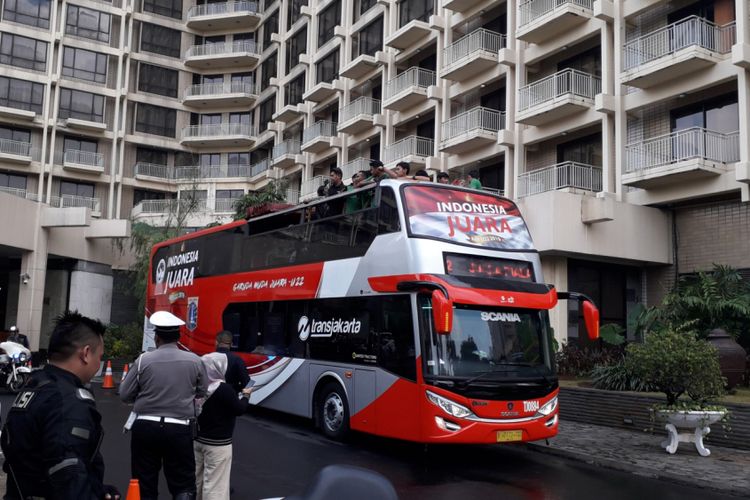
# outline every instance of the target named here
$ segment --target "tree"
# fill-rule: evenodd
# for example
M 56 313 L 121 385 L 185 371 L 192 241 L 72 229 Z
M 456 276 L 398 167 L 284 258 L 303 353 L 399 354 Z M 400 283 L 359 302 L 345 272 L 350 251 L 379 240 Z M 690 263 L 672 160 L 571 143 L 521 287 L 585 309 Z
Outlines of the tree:
M 249 192 L 241 198 L 239 198 L 235 204 L 235 210 L 234 219 L 237 220 L 245 218 L 249 208 L 271 203 L 277 203 L 286 201 L 286 183 L 282 181 L 272 181 L 258 191 Z

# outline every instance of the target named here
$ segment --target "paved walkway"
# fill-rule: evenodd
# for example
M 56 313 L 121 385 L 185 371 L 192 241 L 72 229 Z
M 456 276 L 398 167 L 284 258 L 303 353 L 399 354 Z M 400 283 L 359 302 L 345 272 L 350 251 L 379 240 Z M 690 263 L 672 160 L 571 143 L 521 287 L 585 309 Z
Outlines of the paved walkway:
M 707 457 L 700 457 L 692 443 L 681 443 L 675 455 L 668 454 L 659 444 L 666 436 L 666 431 L 654 430 L 653 434 L 561 420 L 559 434 L 548 445 L 543 442 L 529 443 L 527 448 L 537 451 L 575 459 L 594 465 L 688 485 L 707 488 L 739 496 L 750 497 L 750 451 L 727 448 L 712 445 L 709 438 L 704 442 L 712 454 Z M 711 431 L 721 432 L 720 426 Z

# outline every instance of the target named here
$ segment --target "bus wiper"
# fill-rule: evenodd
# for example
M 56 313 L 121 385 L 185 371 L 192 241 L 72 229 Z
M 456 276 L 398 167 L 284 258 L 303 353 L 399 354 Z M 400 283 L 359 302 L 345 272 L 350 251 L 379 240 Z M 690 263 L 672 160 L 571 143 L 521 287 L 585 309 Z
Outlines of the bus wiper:
M 507 370 L 497 370 L 493 369 L 493 370 L 484 371 L 480 373 L 480 374 L 468 379 L 456 381 L 457 385 L 464 387 L 468 386 L 472 382 L 487 376 L 494 373 L 502 371 L 509 371 Z
M 529 362 L 501 362 L 497 365 L 506 366 L 520 366 L 533 368 L 536 373 L 543 378 L 546 383 L 549 384 L 552 382 L 540 367 L 542 366 L 538 364 L 533 364 Z

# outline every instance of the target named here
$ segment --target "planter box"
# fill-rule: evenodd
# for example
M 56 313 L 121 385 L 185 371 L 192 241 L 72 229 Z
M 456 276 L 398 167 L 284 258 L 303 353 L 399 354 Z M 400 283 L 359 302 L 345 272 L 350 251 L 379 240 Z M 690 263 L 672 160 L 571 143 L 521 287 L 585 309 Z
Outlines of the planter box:
M 655 403 L 664 403 L 666 399 L 625 392 L 607 391 L 594 389 L 561 387 L 559 396 L 560 406 L 560 417 L 564 420 L 635 430 L 643 430 L 651 427 L 649 408 Z M 750 450 L 750 404 L 724 404 L 731 413 L 729 421 L 731 431 L 725 436 L 721 426 L 716 426 L 705 440 L 710 444 L 746 450 Z M 664 424 L 657 421 L 653 426 L 655 434 L 664 435 Z

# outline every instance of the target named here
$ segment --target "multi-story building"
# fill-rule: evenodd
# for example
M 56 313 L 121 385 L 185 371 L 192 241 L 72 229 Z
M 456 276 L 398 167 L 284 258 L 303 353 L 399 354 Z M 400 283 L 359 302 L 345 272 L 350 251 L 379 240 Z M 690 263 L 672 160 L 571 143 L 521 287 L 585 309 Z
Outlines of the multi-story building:
M 376 157 L 391 166 L 401 159 L 430 172 L 448 171 L 455 179 L 477 169 L 483 184 L 519 201 L 542 257 L 547 279 L 562 289 L 586 291 L 600 305 L 603 322 L 621 322 L 636 303 L 654 303 L 680 274 L 708 268 L 715 262 L 749 269 L 750 200 L 750 34 L 747 0 L 666 1 L 662 0 L 319 0 L 235 1 L 192 4 L 191 0 L 3 0 L 0 30 L 0 327 L 17 322 L 44 345 L 49 316 L 66 307 L 79 306 L 107 320 L 113 289 L 112 269 L 123 265 L 110 240 L 127 234 L 127 220 L 163 223 L 190 198 L 199 208 L 189 216 L 192 228 L 230 219 L 234 200 L 274 179 L 285 180 L 290 203 L 312 197 L 334 165 L 343 169 L 346 179 Z M 576 335 L 577 311 L 555 313 L 552 321 L 559 339 Z

